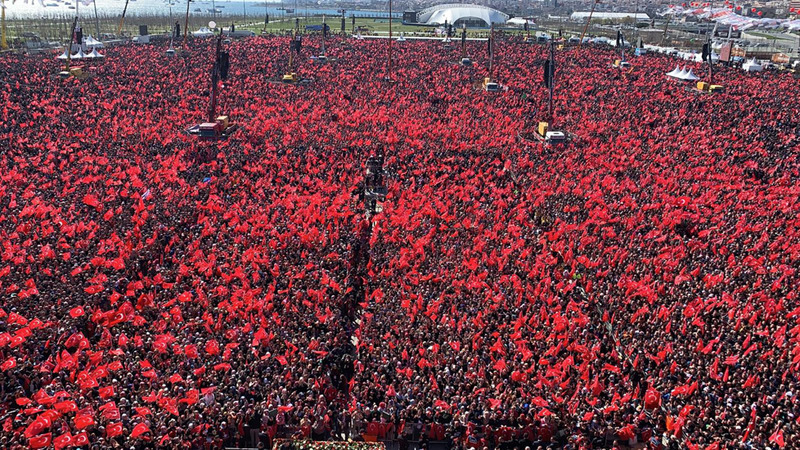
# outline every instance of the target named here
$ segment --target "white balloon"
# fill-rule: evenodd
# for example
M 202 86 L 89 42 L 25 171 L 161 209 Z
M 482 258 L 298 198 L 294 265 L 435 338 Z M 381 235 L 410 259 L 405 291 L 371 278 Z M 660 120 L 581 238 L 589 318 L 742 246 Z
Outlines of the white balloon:
M 210 29 L 211 27 L 212 29 L 216 27 L 216 25 L 217 25 L 215 21 L 210 21 L 208 25 Z

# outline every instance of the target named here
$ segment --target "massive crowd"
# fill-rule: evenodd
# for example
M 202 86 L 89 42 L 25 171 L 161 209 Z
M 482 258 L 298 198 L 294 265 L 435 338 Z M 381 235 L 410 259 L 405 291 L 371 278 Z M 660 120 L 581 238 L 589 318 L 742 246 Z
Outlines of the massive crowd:
M 287 69 L 288 37 L 255 38 L 231 42 L 231 76 L 221 89 L 220 106 L 241 127 L 228 141 L 200 142 L 183 131 L 206 118 L 211 40 L 193 42 L 186 57 L 167 58 L 160 46 L 108 48 L 106 60 L 86 64 L 89 80 L 58 79 L 59 62 L 51 57 L 0 57 L 0 299 L 0 447 L 5 448 L 220 448 L 224 446 L 268 446 L 280 437 L 317 440 L 382 439 L 401 443 L 447 441 L 455 448 L 601 448 L 704 449 L 797 448 L 800 429 L 800 305 L 798 300 L 800 249 L 799 81 L 788 74 L 745 74 L 720 67 L 714 75 L 726 91 L 705 96 L 663 76 L 676 62 L 660 54 L 634 58 L 631 74 L 609 67 L 617 52 L 594 46 L 558 51 L 554 125 L 575 135 L 567 145 L 549 148 L 525 138 L 547 109 L 541 70 L 547 49 L 511 37 L 497 40 L 494 78 L 509 89 L 489 95 L 475 84 L 486 73 L 486 43 L 468 43 L 475 67 L 459 66 L 460 50 L 431 40 L 394 43 L 394 83 L 385 83 L 387 41 L 330 38 L 326 50 L 337 62 L 318 66 L 305 58 L 318 52 L 319 38 L 306 38 L 298 72 L 313 83 L 293 87 L 272 83 Z M 366 222 L 362 194 L 365 160 L 383 153 L 388 196 L 381 212 Z

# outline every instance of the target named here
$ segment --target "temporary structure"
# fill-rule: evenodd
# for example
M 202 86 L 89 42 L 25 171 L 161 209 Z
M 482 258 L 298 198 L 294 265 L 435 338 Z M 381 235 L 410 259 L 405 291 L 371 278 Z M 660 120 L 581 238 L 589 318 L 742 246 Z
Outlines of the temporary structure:
M 677 75 L 680 71 L 679 65 L 676 65 L 675 69 L 674 69 L 670 72 L 666 73 L 666 75 L 672 77 L 676 77 Z
M 82 49 L 79 49 L 77 53 L 70 56 L 71 59 L 76 60 L 85 58 L 86 56 Z
M 86 48 L 103 48 L 104 44 L 101 42 L 97 40 L 90 35 L 85 38 L 84 37 L 84 42 L 83 42 Z
M 747 72 L 759 72 L 763 70 L 763 66 L 756 61 L 754 57 L 753 59 L 743 64 L 742 69 Z
M 67 49 L 65 48 L 64 52 L 56 58 L 61 60 L 65 60 L 69 57 Z
M 99 53 L 96 48 L 93 48 L 91 52 L 84 57 L 86 58 L 90 58 L 95 59 L 104 58 L 105 56 Z
M 700 78 L 693 74 L 692 70 L 691 69 L 680 79 L 687 81 L 695 81 L 700 79 Z

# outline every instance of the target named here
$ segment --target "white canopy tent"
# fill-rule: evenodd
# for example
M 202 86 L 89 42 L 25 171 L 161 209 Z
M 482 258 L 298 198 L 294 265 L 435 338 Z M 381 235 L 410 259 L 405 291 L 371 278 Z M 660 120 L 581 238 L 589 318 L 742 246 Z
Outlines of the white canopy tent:
M 73 55 L 70 56 L 70 58 L 74 60 L 83 59 L 87 56 L 86 55 L 83 51 L 82 49 L 79 49 L 77 53 Z
M 666 77 L 667 76 L 680 80 L 685 81 L 696 81 L 701 79 L 695 75 L 692 70 L 685 67 L 681 69 L 677 66 L 670 72 L 666 73 Z
M 700 79 L 700 78 L 693 74 L 692 70 L 690 69 L 681 79 L 685 81 L 695 81 Z
M 91 52 L 84 57 L 86 58 L 95 59 L 104 58 L 105 56 L 99 53 L 96 48 L 93 48 L 92 52 Z
M 63 53 L 57 57 L 57 59 L 64 60 L 66 60 L 68 57 L 68 53 L 66 49 L 65 49 Z
M 83 43 L 86 47 L 87 48 L 103 48 L 104 44 L 100 41 L 97 40 L 90 35 L 85 38 L 84 37 Z
M 763 66 L 756 61 L 754 57 L 753 59 L 743 64 L 742 69 L 747 72 L 759 72 L 763 70 Z

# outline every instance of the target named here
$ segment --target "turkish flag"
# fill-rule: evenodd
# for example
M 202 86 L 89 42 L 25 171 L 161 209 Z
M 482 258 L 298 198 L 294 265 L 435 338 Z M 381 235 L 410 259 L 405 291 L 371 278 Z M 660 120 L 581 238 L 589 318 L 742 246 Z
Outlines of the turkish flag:
M 73 435 L 73 440 L 72 445 L 78 447 L 85 446 L 89 444 L 89 441 L 88 436 L 86 432 L 83 432 L 74 436 Z
M 778 429 L 777 431 L 770 436 L 769 440 L 770 442 L 774 442 L 776 444 L 780 447 L 784 447 L 785 446 L 785 442 L 782 429 Z
M 0 365 L 0 369 L 4 371 L 14 368 L 17 366 L 16 359 L 12 357 L 13 358 L 10 358 Z
M 37 449 L 51 446 L 52 436 L 51 432 L 46 434 L 37 436 L 29 438 L 29 444 L 32 449 Z
M 98 390 L 100 398 L 105 399 L 109 398 L 113 396 L 114 396 L 114 387 L 112 386 L 106 386 L 108 387 L 103 387 Z
M 149 427 L 146 424 L 142 423 L 138 423 L 133 429 L 131 433 L 131 437 L 135 439 L 146 433 L 149 433 L 150 431 Z
M 645 405 L 645 409 L 652 410 L 660 406 L 660 395 L 656 390 L 651 387 L 646 392 L 644 401 Z
M 219 354 L 220 352 L 220 348 L 218 342 L 215 340 L 211 340 L 206 343 L 205 350 L 208 354 L 214 356 Z
M 77 430 L 82 430 L 91 426 L 95 424 L 94 419 L 90 415 L 82 414 L 78 414 L 74 420 L 74 424 Z
M 89 206 L 95 207 L 99 206 L 100 203 L 97 197 L 91 194 L 86 194 L 83 199 L 83 203 Z
M 150 409 L 146 407 L 134 407 L 135 411 L 136 411 L 138 416 L 142 416 L 142 417 L 150 415 L 152 415 L 152 413 Z
M 59 450 L 74 445 L 73 440 L 73 436 L 68 432 L 57 437 L 53 441 L 54 449 Z
M 54 409 L 60 413 L 65 414 L 71 412 L 77 411 L 77 404 L 73 401 L 65 401 L 59 402 L 53 405 Z
M 77 318 L 84 315 L 85 311 L 84 311 L 83 307 L 79 306 L 74 308 L 73 308 L 69 311 L 69 315 L 73 318 Z
M 110 438 L 118 436 L 122 434 L 123 430 L 122 424 L 120 423 L 115 423 L 108 425 L 106 428 L 106 436 Z

